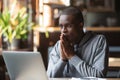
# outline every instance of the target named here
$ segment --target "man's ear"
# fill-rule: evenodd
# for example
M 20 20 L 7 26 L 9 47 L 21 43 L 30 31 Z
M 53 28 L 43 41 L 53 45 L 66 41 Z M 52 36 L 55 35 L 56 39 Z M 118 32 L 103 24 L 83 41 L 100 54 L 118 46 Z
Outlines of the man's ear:
M 79 23 L 80 27 L 83 27 L 83 22 L 81 22 Z

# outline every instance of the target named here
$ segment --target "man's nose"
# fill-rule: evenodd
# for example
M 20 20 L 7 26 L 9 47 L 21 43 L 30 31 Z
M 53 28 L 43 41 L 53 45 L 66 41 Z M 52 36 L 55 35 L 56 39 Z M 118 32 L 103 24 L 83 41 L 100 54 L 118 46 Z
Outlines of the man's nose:
M 62 33 L 66 33 L 67 31 L 67 29 L 64 25 L 62 28 Z

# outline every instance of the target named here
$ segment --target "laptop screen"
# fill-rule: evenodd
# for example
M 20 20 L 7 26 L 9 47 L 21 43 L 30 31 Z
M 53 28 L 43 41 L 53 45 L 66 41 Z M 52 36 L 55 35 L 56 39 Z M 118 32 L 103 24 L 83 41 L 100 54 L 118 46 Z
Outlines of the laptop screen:
M 47 74 L 44 66 L 41 54 L 39 52 L 35 52 L 19 51 L 3 51 L 2 54 L 7 68 L 10 79 L 11 80 L 45 80 L 49 79 L 47 78 Z

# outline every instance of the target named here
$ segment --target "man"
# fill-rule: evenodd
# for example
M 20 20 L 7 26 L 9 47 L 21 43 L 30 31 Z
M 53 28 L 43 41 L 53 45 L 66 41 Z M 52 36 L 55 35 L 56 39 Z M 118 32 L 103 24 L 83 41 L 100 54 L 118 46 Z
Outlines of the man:
M 83 28 L 84 22 L 82 13 L 78 8 L 74 7 L 69 7 L 64 10 L 63 11 L 60 16 L 59 20 L 59 24 L 61 28 L 61 32 L 60 39 L 56 44 L 53 49 L 51 53 L 50 52 L 50 57 L 48 66 L 47 73 L 49 77 L 105 77 L 108 65 L 108 48 L 106 40 L 104 36 L 102 35 L 98 35 L 91 33 L 93 32 L 88 32 L 84 33 Z

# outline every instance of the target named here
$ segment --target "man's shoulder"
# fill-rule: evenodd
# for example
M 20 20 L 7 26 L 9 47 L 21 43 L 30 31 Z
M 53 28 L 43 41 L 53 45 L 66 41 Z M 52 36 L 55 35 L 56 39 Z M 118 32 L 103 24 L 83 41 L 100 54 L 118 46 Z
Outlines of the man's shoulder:
M 92 41 L 90 40 L 95 41 L 106 41 L 106 39 L 105 35 L 99 33 L 93 32 L 89 31 L 91 32 L 87 32 L 87 35 L 89 35 L 89 40 Z
M 106 39 L 105 35 L 101 34 L 96 34 L 95 37 L 97 38 Z
M 59 40 L 55 43 L 59 45 L 60 44 L 60 40 Z
M 55 47 L 59 47 L 60 43 L 60 40 L 59 40 L 55 43 Z
M 92 37 L 97 38 L 106 38 L 104 34 L 103 36 L 103 34 L 90 31 L 86 33 L 92 35 Z

